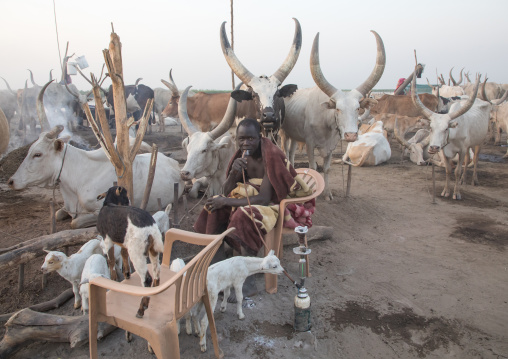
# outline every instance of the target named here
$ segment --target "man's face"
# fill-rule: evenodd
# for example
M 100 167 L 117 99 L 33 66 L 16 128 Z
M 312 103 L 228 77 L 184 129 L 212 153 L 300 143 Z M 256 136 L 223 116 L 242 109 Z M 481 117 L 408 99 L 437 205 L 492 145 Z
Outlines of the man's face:
M 238 128 L 236 140 L 238 149 L 243 152 L 247 150 L 252 154 L 257 150 L 260 145 L 260 136 L 257 132 L 254 126 L 240 126 Z

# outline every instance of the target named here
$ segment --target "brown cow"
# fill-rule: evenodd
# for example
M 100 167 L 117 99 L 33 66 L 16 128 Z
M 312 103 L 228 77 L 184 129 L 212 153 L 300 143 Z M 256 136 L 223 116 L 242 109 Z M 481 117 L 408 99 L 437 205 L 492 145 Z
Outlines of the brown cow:
M 407 132 L 415 129 L 428 128 L 430 124 L 430 122 L 421 116 L 416 117 L 412 117 L 393 114 L 383 113 L 374 115 L 374 121 L 382 121 L 384 125 L 384 128 L 392 139 L 394 132 L 395 120 L 398 119 L 398 130 L 403 138 Z
M 378 99 L 378 104 L 371 108 L 371 113 L 374 114 L 386 113 L 414 117 L 420 116 L 418 109 L 413 103 L 410 96 L 402 95 L 387 95 L 387 94 Z M 438 112 L 438 99 L 436 96 L 429 94 L 418 94 L 420 99 L 425 106 L 435 112 Z
M 224 116 L 231 96 L 231 92 L 223 93 L 216 93 L 210 94 L 202 92 L 198 92 L 191 97 L 187 97 L 187 112 L 191 122 L 199 128 L 203 132 L 207 132 L 213 129 L 220 123 Z M 162 114 L 162 118 L 167 117 L 179 118 L 178 105 L 180 98 L 180 94 L 170 71 L 170 82 L 161 80 L 171 91 L 171 97 Z M 242 101 L 237 104 L 236 118 L 240 118 L 247 117 L 256 118 L 256 109 L 253 101 Z

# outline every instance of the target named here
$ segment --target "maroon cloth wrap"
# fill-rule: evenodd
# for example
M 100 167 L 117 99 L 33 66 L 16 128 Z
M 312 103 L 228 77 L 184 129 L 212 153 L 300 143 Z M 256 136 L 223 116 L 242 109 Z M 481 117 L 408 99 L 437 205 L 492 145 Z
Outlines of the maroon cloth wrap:
M 266 231 L 262 229 L 260 223 L 255 224 L 250 217 L 251 210 L 248 205 L 244 207 L 248 214 L 239 209 L 232 211 L 231 207 L 225 207 L 210 213 L 205 209 L 203 209 L 194 225 L 195 231 L 199 233 L 212 234 L 220 233 L 229 228 L 234 227 L 237 229 L 224 239 L 232 248 L 240 252 L 242 246 L 251 254 L 256 256 L 263 244 L 255 227 L 257 225 L 262 235 L 266 235 Z M 289 163 L 289 171 L 287 167 L 288 161 L 283 152 L 267 138 L 261 138 L 261 148 L 263 161 L 268 178 L 274 190 L 272 201 L 275 204 L 286 198 L 295 182 L 294 178 L 297 174 L 293 167 Z M 227 170 L 229 176 L 234 160 L 242 156 L 242 152 L 238 150 L 230 161 Z M 261 213 L 253 206 L 252 211 L 255 219 L 261 220 Z

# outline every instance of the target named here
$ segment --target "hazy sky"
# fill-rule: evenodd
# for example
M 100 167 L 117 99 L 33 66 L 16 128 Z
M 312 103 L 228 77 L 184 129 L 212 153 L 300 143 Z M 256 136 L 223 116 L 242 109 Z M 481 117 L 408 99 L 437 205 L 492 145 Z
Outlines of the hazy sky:
M 347 89 L 356 87 L 366 79 L 374 67 L 376 50 L 375 39 L 370 30 L 376 30 L 384 41 L 387 58 L 386 70 L 376 88 L 395 88 L 398 78 L 407 76 L 414 67 L 414 48 L 417 52 L 419 62 L 426 64 L 424 76 L 418 83 L 425 83 L 425 76 L 434 83 L 436 69 L 447 78 L 452 65 L 456 81 L 462 66 L 471 72 L 487 73 L 490 81 L 508 84 L 508 41 L 506 36 L 508 5 L 507 0 L 415 1 L 400 0 L 355 1 L 287 0 L 235 0 L 234 5 L 234 30 L 235 52 L 242 63 L 255 75 L 272 75 L 284 60 L 289 51 L 294 32 L 293 16 L 300 21 L 303 34 L 303 44 L 297 64 L 284 83 L 295 83 L 301 88 L 314 86 L 309 67 L 310 50 L 316 33 L 320 31 L 320 55 L 322 68 L 326 77 L 335 87 Z M 219 32 L 222 21 L 227 21 L 228 36 L 230 36 L 230 0 L 157 1 L 105 0 L 73 1 L 55 0 L 61 52 L 63 58 L 66 42 L 70 41 L 70 53 L 85 55 L 90 66 L 85 72 L 99 75 L 103 61 L 102 50 L 108 47 L 112 21 L 122 43 L 125 83 L 132 84 L 139 77 L 143 78 L 142 83 L 152 87 L 164 87 L 159 79 L 167 79 L 170 68 L 180 90 L 191 84 L 197 89 L 231 89 L 231 73 L 220 48 Z M 50 68 L 60 78 L 59 60 L 52 0 L 0 0 L 1 66 L 0 75 L 8 81 L 13 89 L 23 88 L 29 68 L 34 72 L 36 82 L 41 85 L 47 81 Z M 79 89 L 87 90 L 90 86 L 79 75 L 72 78 Z M 0 81 L 0 90 L 6 87 Z

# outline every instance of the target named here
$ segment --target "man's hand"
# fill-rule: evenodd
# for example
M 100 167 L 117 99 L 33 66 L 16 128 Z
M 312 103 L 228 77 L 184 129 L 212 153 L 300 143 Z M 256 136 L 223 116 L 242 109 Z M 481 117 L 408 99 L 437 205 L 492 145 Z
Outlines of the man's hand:
M 206 203 L 205 206 L 206 209 L 212 212 L 221 208 L 225 207 L 226 205 L 227 198 L 221 195 L 220 196 L 216 196 L 212 198 L 209 198 Z
M 238 173 L 240 173 L 243 171 L 241 170 L 247 169 L 247 159 L 245 158 L 238 158 L 233 162 L 232 169 Z

